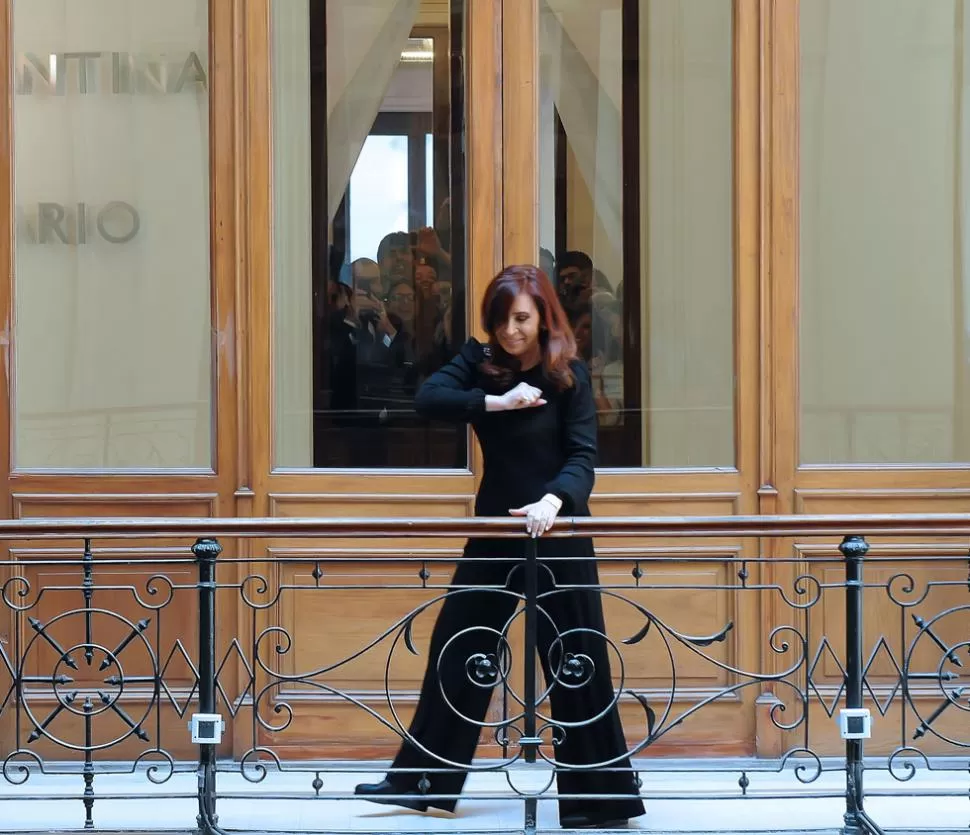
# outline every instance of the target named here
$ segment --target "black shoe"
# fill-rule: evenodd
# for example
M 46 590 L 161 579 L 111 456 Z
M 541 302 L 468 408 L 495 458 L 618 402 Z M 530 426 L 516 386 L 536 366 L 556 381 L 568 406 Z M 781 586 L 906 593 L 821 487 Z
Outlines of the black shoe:
M 626 818 L 612 819 L 607 820 L 597 819 L 585 814 L 577 813 L 560 817 L 560 827 L 564 829 L 621 829 L 626 828 L 630 820 Z
M 356 786 L 353 794 L 371 802 L 388 805 L 398 806 L 420 812 L 427 812 L 429 803 L 419 799 L 418 791 L 404 791 L 391 784 L 389 780 L 385 779 L 378 783 L 363 783 Z

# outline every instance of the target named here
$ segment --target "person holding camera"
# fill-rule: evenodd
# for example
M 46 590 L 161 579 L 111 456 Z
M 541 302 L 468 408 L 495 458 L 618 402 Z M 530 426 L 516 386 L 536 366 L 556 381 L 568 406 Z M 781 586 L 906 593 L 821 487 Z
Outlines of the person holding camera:
M 357 466 L 387 466 L 387 441 L 385 428 L 401 411 L 410 411 L 416 387 L 416 368 L 411 340 L 406 332 L 406 320 L 395 314 L 384 297 L 379 266 L 371 259 L 361 258 L 342 271 L 339 283 L 343 304 L 335 313 L 330 331 L 331 391 L 330 411 L 336 424 L 354 432 L 353 446 L 358 457 Z

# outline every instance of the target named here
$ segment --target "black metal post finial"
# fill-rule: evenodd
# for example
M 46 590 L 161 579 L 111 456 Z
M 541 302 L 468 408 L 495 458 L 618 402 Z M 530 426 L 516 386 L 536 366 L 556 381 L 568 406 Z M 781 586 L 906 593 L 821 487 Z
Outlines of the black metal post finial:
M 847 535 L 843 539 L 839 547 L 840 552 L 847 560 L 854 559 L 861 559 L 866 556 L 870 547 L 864 536 L 858 535 Z
M 201 538 L 196 540 L 191 549 L 195 558 L 199 561 L 215 561 L 222 552 L 222 547 L 217 540 L 208 538 Z

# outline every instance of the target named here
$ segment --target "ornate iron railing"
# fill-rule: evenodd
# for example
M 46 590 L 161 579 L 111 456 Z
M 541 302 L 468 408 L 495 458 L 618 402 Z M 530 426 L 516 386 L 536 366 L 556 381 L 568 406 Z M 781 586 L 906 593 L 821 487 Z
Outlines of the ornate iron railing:
M 556 760 L 556 748 L 572 729 L 594 722 L 600 714 L 565 723 L 548 714 L 549 694 L 554 687 L 582 688 L 591 680 L 593 660 L 565 651 L 565 634 L 554 635 L 546 664 L 552 680 L 537 684 L 541 625 L 554 596 L 584 590 L 598 595 L 631 628 L 624 634 L 598 633 L 613 661 L 614 703 L 622 703 L 633 771 L 650 772 L 649 748 L 677 743 L 677 731 L 753 691 L 781 745 L 778 756 L 729 768 L 738 778 L 734 797 L 845 796 L 844 832 L 881 831 L 864 809 L 866 773 L 882 770 L 906 795 L 919 796 L 907 786 L 922 771 L 968 769 L 970 690 L 964 679 L 970 660 L 970 515 L 562 519 L 551 536 L 688 542 L 690 546 L 605 548 L 597 559 L 610 570 L 597 586 L 556 587 L 519 521 L 492 519 L 346 520 L 232 519 L 35 520 L 0 523 L 0 537 L 13 543 L 0 567 L 0 636 L 0 711 L 1 799 L 44 799 L 42 775 L 65 771 L 78 777 L 78 791 L 55 796 L 83 803 L 83 826 L 93 828 L 102 775 L 143 773 L 153 791 L 124 797 L 195 798 L 200 830 L 218 834 L 217 801 L 249 794 L 218 789 L 216 776 L 232 772 L 249 786 L 268 783 L 272 774 L 306 774 L 304 794 L 257 789 L 260 797 L 347 800 L 349 792 L 330 789 L 331 774 L 349 767 L 288 756 L 285 735 L 300 727 L 301 716 L 323 697 L 365 715 L 392 740 L 410 740 L 394 668 L 401 657 L 419 654 L 414 633 L 443 600 L 482 591 L 454 585 L 443 575 L 458 557 L 441 549 L 407 549 L 406 540 L 477 536 L 523 540 L 522 557 L 508 561 L 508 578 L 487 588 L 512 612 L 484 650 L 460 659 L 472 685 L 496 692 L 500 711 L 477 723 L 493 742 L 494 757 L 463 765 L 435 755 L 436 767 L 421 769 L 422 800 L 455 799 L 427 792 L 429 775 L 457 770 L 505 775 L 507 791 L 482 796 L 522 799 L 524 833 L 538 830 L 538 803 L 556 798 L 554 774 L 579 767 Z M 417 598 L 374 634 L 360 635 L 350 651 L 319 652 L 308 669 L 298 669 L 307 638 L 287 628 L 279 613 L 299 606 L 297 597 L 392 591 Z M 864 738 L 847 738 L 841 758 L 822 755 L 836 717 L 863 728 L 867 721 L 850 713 L 865 707 L 881 729 L 893 722 L 895 740 L 885 757 L 865 757 Z M 219 760 L 215 744 L 199 743 L 191 761 L 172 753 L 185 743 L 185 721 L 193 714 L 220 714 L 233 725 L 234 758 Z M 713 537 L 812 540 L 792 557 L 755 557 L 705 544 Z M 731 602 L 715 629 L 699 632 L 657 604 L 690 591 L 703 611 Z M 159 549 L 160 570 L 144 576 L 145 559 L 119 556 L 118 539 L 182 541 Z M 346 683 L 353 664 L 379 656 L 385 672 L 382 693 L 363 693 Z M 667 582 L 666 565 L 719 565 L 707 583 Z M 396 538 L 393 551 L 360 554 L 328 540 Z M 250 541 L 283 539 L 313 546 L 250 556 Z M 646 657 L 667 686 L 650 689 L 631 673 Z M 163 791 L 176 774 L 195 773 L 197 789 L 189 795 Z M 790 774 L 792 789 L 761 789 L 759 775 Z M 716 686 L 686 683 L 683 670 L 701 665 Z M 842 788 L 805 792 L 834 771 L 846 775 Z M 845 629 L 827 634 L 822 612 L 843 612 Z M 602 771 L 631 770 L 615 759 L 581 766 Z M 198 643 L 186 641 L 187 624 L 177 619 L 191 610 Z M 378 763 L 359 761 L 352 771 L 378 773 Z M 234 622 L 216 618 L 217 606 L 237 612 Z M 743 657 L 737 647 L 758 645 L 758 658 Z M 901 538 L 920 543 L 894 550 L 890 543 Z M 136 565 L 143 571 L 137 583 L 125 574 Z M 528 788 L 521 779 L 539 774 L 538 783 Z M 728 771 L 717 759 L 705 771 Z M 728 794 L 693 792 L 693 797 L 724 797 Z M 758 617 L 738 616 L 757 604 Z M 881 541 L 871 554 L 867 536 Z

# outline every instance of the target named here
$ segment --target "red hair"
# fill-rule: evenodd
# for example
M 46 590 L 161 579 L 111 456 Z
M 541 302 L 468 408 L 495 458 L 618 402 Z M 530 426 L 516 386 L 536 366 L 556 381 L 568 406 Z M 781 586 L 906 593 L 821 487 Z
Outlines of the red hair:
M 515 265 L 504 268 L 488 285 L 481 307 L 481 323 L 489 338 L 490 355 L 482 365 L 482 372 L 502 383 L 507 383 L 518 368 L 518 361 L 502 349 L 495 334 L 498 327 L 506 322 L 515 299 L 522 293 L 529 294 L 538 309 L 540 324 L 539 337 L 543 368 L 547 377 L 561 390 L 571 388 L 575 381 L 569 362 L 577 358 L 576 341 L 565 312 L 548 276 L 539 268 L 531 265 Z

